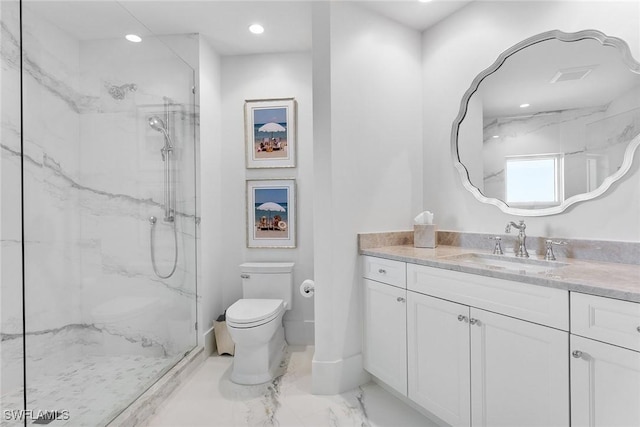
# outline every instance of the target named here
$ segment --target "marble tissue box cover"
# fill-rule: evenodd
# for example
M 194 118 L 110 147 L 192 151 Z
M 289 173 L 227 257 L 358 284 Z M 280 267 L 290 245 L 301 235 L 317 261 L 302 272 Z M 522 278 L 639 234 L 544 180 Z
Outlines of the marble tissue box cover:
M 435 248 L 437 245 L 437 232 L 435 224 L 414 224 L 414 247 L 421 248 Z

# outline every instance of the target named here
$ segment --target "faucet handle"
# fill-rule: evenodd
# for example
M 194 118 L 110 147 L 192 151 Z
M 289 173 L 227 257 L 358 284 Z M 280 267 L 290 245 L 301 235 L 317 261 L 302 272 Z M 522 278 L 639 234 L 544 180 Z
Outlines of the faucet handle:
M 564 241 L 555 241 L 548 239 L 546 241 L 546 247 L 545 260 L 550 260 L 555 262 L 556 258 L 553 251 L 553 245 L 563 245 L 563 246 L 568 244 L 568 242 Z
M 494 237 L 490 237 L 487 239 L 491 240 L 495 240 L 495 246 L 493 252 L 494 255 L 503 255 L 504 253 L 501 247 L 501 238 L 500 236 L 496 236 Z

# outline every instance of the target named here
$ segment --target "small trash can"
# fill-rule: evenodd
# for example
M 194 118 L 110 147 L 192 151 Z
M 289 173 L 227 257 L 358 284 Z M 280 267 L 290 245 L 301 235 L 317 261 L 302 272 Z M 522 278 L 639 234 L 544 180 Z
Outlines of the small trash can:
M 214 323 L 214 332 L 216 343 L 217 350 L 219 355 L 227 354 L 233 356 L 235 349 L 235 345 L 228 331 L 224 315 L 221 315 Z

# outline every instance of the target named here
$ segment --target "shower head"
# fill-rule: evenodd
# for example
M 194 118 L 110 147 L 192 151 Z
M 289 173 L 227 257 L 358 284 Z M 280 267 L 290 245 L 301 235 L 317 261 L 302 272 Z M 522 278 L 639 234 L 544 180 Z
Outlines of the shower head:
M 148 123 L 151 128 L 163 134 L 165 138 L 164 139 L 165 144 L 161 151 L 163 162 L 165 159 L 165 153 L 173 151 L 173 144 L 170 136 L 162 119 L 157 116 L 152 116 L 148 119 Z
M 148 122 L 151 128 L 166 135 L 167 131 L 166 130 L 165 123 L 157 116 L 153 116 L 148 119 Z

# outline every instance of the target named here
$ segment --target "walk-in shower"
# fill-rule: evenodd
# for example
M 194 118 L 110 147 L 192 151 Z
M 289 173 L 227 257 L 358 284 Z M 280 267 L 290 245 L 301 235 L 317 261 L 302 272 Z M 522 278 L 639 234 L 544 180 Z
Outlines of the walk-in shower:
M 168 46 L 198 43 L 191 35 L 156 37 L 125 10 L 126 2 L 37 1 L 1 0 L 0 4 L 1 38 L 1 193 L 0 376 L 0 427 L 31 425 L 39 416 L 61 415 L 51 426 L 105 426 L 196 346 L 196 293 L 197 223 L 195 169 L 196 164 L 194 70 Z M 127 42 L 124 30 L 142 35 L 142 43 Z M 149 215 L 160 218 L 150 228 Z

